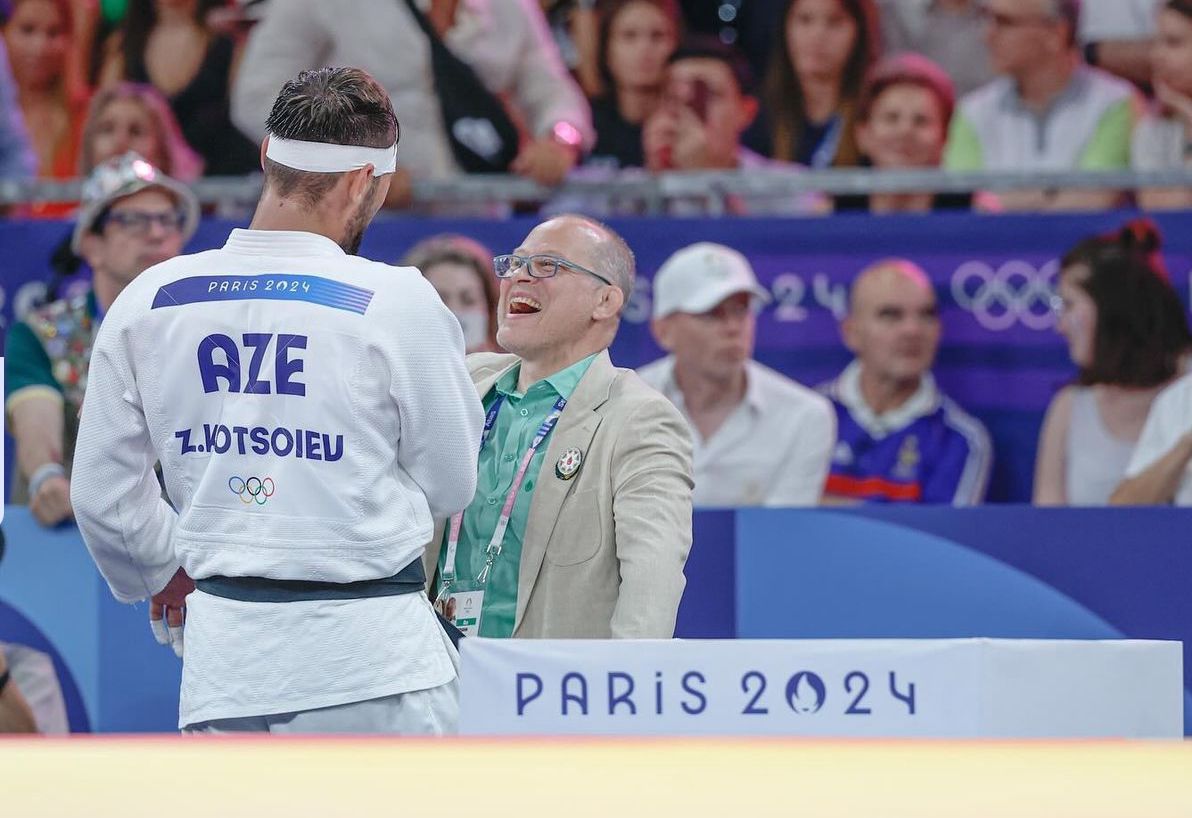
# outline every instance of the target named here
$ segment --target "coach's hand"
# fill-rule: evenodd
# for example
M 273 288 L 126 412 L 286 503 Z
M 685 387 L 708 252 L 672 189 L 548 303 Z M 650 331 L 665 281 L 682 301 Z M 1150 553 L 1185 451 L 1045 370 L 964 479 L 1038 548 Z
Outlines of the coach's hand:
M 183 657 L 183 634 L 185 622 L 186 597 L 195 589 L 194 581 L 180 567 L 163 590 L 151 598 L 149 618 L 151 628 L 158 644 L 170 644 L 177 656 Z
M 37 522 L 46 527 L 53 527 L 64 521 L 73 517 L 73 510 L 70 499 L 70 484 L 67 478 L 59 475 L 48 478 L 40 486 L 30 502 L 30 509 Z

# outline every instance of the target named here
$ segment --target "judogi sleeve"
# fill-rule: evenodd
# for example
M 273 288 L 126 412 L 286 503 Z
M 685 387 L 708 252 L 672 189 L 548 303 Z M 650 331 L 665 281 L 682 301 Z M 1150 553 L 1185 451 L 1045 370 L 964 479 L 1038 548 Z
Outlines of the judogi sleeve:
M 90 553 L 117 599 L 126 603 L 144 599 L 162 590 L 179 567 L 172 542 L 177 515 L 163 498 L 153 469 L 158 458 L 152 445 L 137 386 L 129 341 L 129 319 L 136 306 L 125 299 L 114 304 L 101 326 L 92 354 L 72 474 L 71 497 L 76 520 Z
M 472 501 L 476 489 L 479 442 L 484 420 L 482 405 L 465 365 L 463 333 L 457 320 L 443 304 L 428 282 L 419 275 L 407 296 L 394 306 L 393 324 L 399 331 L 386 333 L 391 340 L 387 350 L 392 372 L 390 392 L 400 411 L 399 463 L 423 490 L 433 516 L 438 520 L 462 510 Z

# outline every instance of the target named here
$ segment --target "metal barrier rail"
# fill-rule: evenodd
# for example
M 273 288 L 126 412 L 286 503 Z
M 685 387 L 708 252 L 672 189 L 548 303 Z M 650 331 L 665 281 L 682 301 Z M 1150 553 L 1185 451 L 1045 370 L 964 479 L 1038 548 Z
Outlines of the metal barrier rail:
M 1192 168 L 1170 171 L 1080 171 L 952 172 L 937 170 L 907 170 L 837 169 L 812 171 L 782 167 L 741 171 L 698 171 L 651 174 L 636 169 L 597 179 L 578 176 L 553 189 L 518 176 L 494 175 L 463 176 L 448 180 L 415 180 L 413 187 L 414 206 L 488 203 L 499 204 L 541 204 L 559 196 L 642 201 L 648 211 L 660 212 L 666 201 L 682 197 L 738 195 L 779 196 L 815 192 L 831 194 L 998 191 L 1042 189 L 1123 189 L 1192 187 Z M 0 180 L 0 206 L 47 202 L 74 201 L 79 199 L 81 180 Z M 241 177 L 204 178 L 191 185 L 203 204 L 224 208 L 241 208 L 255 203 L 261 189 L 261 175 Z

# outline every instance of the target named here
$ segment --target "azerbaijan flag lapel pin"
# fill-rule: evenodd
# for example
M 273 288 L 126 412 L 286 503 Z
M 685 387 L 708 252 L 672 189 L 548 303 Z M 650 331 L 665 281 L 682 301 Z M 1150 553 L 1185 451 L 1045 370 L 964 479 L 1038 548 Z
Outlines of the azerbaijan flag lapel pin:
M 578 448 L 570 448 L 562 455 L 556 464 L 556 475 L 559 479 L 566 480 L 572 479 L 581 467 L 583 455 Z

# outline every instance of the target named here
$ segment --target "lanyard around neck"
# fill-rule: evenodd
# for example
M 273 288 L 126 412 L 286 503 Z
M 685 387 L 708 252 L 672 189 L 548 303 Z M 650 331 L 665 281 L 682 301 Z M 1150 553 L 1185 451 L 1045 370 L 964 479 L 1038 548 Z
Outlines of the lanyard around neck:
M 528 449 L 523 456 L 506 497 L 498 520 L 485 552 L 485 564 L 477 577 L 478 582 L 485 583 L 496 559 L 502 551 L 504 538 L 518 494 L 535 453 L 552 431 L 567 403 L 566 397 L 559 397 L 551 411 L 539 427 Z M 456 559 L 463 518 L 462 511 L 451 518 L 444 566 L 441 575 L 442 583 L 445 587 L 454 580 Z M 504 395 L 499 394 L 487 413 L 480 446 L 482 451 L 489 438 L 504 400 Z

